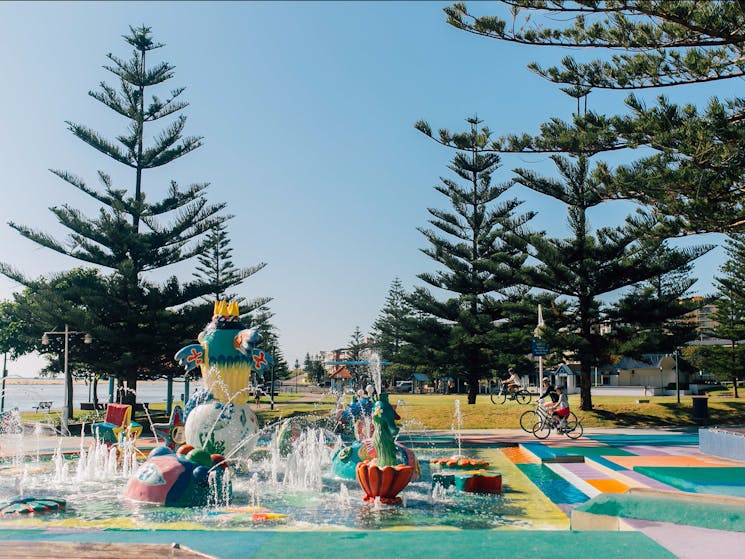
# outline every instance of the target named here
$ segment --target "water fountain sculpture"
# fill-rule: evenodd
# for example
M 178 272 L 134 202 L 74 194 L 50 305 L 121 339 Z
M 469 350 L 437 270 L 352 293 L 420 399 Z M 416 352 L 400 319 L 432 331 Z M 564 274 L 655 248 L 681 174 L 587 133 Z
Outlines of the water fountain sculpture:
M 204 388 L 193 395 L 185 409 L 185 443 L 176 450 L 166 447 L 156 447 L 128 483 L 124 493 L 126 497 L 133 500 L 163 504 L 169 506 L 205 506 L 217 487 L 223 487 L 223 492 L 231 492 L 222 477 L 229 459 L 250 454 L 254 447 L 259 425 L 249 404 L 251 375 L 256 374 L 259 378 L 271 366 L 272 358 L 265 350 L 256 347 L 261 337 L 255 329 L 247 329 L 240 320 L 238 304 L 234 302 L 216 301 L 211 321 L 198 336 L 199 343 L 186 346 L 176 353 L 175 358 L 188 371 L 199 366 L 202 373 Z
M 398 463 L 397 456 L 395 438 L 399 431 L 395 422 L 396 412 L 390 404 L 386 393 L 381 393 L 375 403 L 372 414 L 374 426 L 372 442 L 376 454 L 375 458 L 361 462 L 356 467 L 356 477 L 365 494 L 364 501 L 372 501 L 379 498 L 381 502 L 388 504 L 400 504 L 401 498 L 397 496 L 411 480 L 415 471 L 415 466 Z
M 394 408 L 388 401 L 388 395 L 382 392 L 380 358 L 374 353 L 369 362 L 371 376 L 376 386 L 369 385 L 365 390 L 358 390 L 357 399 L 337 413 L 340 423 L 351 425 L 350 429 L 356 440 L 352 441 L 350 445 L 340 448 L 332 458 L 332 471 L 335 476 L 345 479 L 353 480 L 357 478 L 357 467 L 360 463 L 377 458 L 377 449 L 374 443 L 375 421 L 373 417 L 376 409 L 386 408 L 386 422 L 389 418 L 397 435 L 398 429 L 395 425 L 395 421 L 400 419 Z M 393 440 L 393 451 L 395 455 L 395 463 L 411 466 L 413 470 L 410 482 L 419 479 L 421 473 L 417 459 L 412 450 Z M 374 393 L 381 395 L 373 402 Z
M 457 453 L 449 457 L 443 458 L 432 458 L 429 465 L 433 471 L 432 478 L 432 486 L 434 491 L 438 485 L 443 489 L 454 488 L 458 490 L 473 493 L 500 494 L 502 489 L 502 475 L 488 470 L 489 462 L 465 457 L 462 453 L 461 433 L 462 429 L 462 416 L 460 408 L 460 401 L 456 399 L 455 406 L 453 430 L 458 447 Z

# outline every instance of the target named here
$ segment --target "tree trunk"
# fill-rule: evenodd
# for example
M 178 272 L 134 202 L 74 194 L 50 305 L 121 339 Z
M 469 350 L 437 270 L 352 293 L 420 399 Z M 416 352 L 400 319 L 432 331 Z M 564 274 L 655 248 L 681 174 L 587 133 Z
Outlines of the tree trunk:
M 74 420 L 74 415 L 73 400 L 74 402 L 73 393 L 74 387 L 72 371 L 68 370 L 65 377 L 66 393 L 66 399 L 65 406 L 69 413 L 69 420 Z
M 589 362 L 582 361 L 580 367 L 581 367 L 580 374 L 580 409 L 583 411 L 590 411 L 593 409 L 591 393 L 591 367 Z
M 121 398 L 121 403 L 134 406 L 136 402 L 137 376 L 137 372 L 128 372 L 126 376 L 126 387 L 122 383 Z
M 737 365 L 736 342 L 732 340 L 732 367 L 733 375 L 732 373 L 733 381 L 733 393 L 735 398 L 739 398 L 738 391 L 738 378 L 739 376 L 737 372 Z
M 467 403 L 470 405 L 476 404 L 476 401 L 478 393 L 479 379 L 479 375 L 471 373 L 468 377 L 468 392 Z
M 94 409 L 97 409 L 98 405 L 98 397 L 97 393 L 98 381 L 99 379 L 97 375 L 93 375 L 93 379 L 92 396 L 94 407 Z

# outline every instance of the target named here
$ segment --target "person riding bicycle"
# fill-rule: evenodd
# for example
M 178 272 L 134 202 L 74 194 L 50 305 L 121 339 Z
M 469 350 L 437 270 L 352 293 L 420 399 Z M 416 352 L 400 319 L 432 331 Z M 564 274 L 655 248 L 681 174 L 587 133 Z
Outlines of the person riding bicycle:
M 556 392 L 558 395 L 558 401 L 545 405 L 546 409 L 553 411 L 555 416 L 559 416 L 560 420 L 558 426 L 558 430 L 561 430 L 566 427 L 566 421 L 570 414 L 570 410 L 567 396 L 562 385 L 556 386 Z
M 514 393 L 522 387 L 522 383 L 516 372 L 514 368 L 511 367 L 507 370 L 510 376 L 505 382 L 509 393 L 510 393 L 514 399 Z
M 548 396 L 553 404 L 559 400 L 559 396 L 556 391 L 555 387 L 551 384 L 550 379 L 547 377 L 543 378 L 542 385 L 543 392 L 539 395 L 539 401 L 544 399 Z

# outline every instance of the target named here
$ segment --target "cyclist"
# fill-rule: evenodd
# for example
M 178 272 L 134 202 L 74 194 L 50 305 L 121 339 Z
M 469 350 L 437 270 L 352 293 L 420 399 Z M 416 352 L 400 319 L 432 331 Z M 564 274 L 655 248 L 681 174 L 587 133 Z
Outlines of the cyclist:
M 558 401 L 559 397 L 554 386 L 551 383 L 549 377 L 544 377 L 542 383 L 543 394 L 542 392 L 540 395 L 538 400 L 542 400 L 548 396 L 553 404 Z
M 511 367 L 507 370 L 510 376 L 505 382 L 507 386 L 508 390 L 514 400 L 514 393 L 522 387 L 522 383 L 516 372 L 514 368 Z
M 556 392 L 558 395 L 558 401 L 546 405 L 546 408 L 554 412 L 554 415 L 559 417 L 560 419 L 557 429 L 561 432 L 566 426 L 566 421 L 569 416 L 570 410 L 567 396 L 562 385 L 556 386 Z

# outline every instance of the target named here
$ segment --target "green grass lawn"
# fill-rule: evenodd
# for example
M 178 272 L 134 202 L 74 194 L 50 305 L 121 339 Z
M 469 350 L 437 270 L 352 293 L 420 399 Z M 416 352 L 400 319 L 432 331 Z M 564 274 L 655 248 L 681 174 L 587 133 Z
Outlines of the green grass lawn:
M 397 409 L 401 419 L 401 424 L 412 430 L 423 429 L 451 429 L 455 420 L 455 401 L 459 399 L 463 429 L 519 428 L 519 416 L 525 411 L 533 408 L 535 404 L 521 405 L 510 401 L 504 404 L 492 404 L 488 395 L 479 395 L 475 405 L 467 405 L 467 395 L 412 394 L 390 395 L 390 402 L 398 405 Z M 594 409 L 590 412 L 579 410 L 579 395 L 571 395 L 569 399 L 571 408 L 581 420 L 584 427 L 665 427 L 693 425 L 699 424 L 693 419 L 691 396 L 681 396 L 681 404 L 677 405 L 675 396 L 647 397 L 649 403 L 638 403 L 639 397 L 597 396 L 593 398 Z M 269 406 L 268 399 L 264 398 L 256 414 L 262 424 L 268 424 L 278 419 L 308 414 L 317 415 L 328 415 L 335 406 L 334 396 L 325 396 L 319 403 L 294 403 L 302 394 L 283 393 L 275 396 L 275 405 L 272 411 Z M 709 397 L 708 406 L 710 417 L 706 424 L 715 425 L 745 425 L 745 397 L 736 399 L 729 395 Z M 59 409 L 49 413 L 22 412 L 22 420 L 49 422 L 59 418 Z M 88 422 L 101 420 L 102 412 L 75 411 L 75 420 Z M 164 421 L 165 403 L 150 405 L 150 412 L 155 421 Z M 137 419 L 147 421 L 142 412 L 138 412 Z
M 532 408 L 535 404 L 521 405 L 511 401 L 504 404 L 492 404 L 488 396 L 480 394 L 475 405 L 468 405 L 466 395 L 401 395 L 398 409 L 403 421 L 421 425 L 430 429 L 450 429 L 454 422 L 455 400 L 460 400 L 463 429 L 496 428 L 519 428 L 519 417 L 525 411 Z M 569 399 L 571 408 L 580 419 L 585 427 L 640 427 L 697 425 L 693 418 L 691 397 L 681 396 L 681 404 L 677 405 L 675 397 L 648 397 L 649 403 L 637 403 L 638 397 L 623 397 L 597 396 L 593 398 L 594 411 L 582 411 L 579 407 L 579 395 L 571 395 Z M 710 418 L 708 423 L 720 425 L 745 425 L 745 398 L 711 397 L 708 403 Z M 397 397 L 393 396 L 390 401 L 396 402 Z

